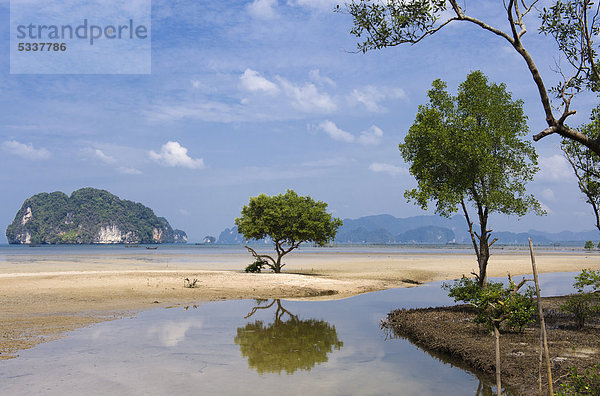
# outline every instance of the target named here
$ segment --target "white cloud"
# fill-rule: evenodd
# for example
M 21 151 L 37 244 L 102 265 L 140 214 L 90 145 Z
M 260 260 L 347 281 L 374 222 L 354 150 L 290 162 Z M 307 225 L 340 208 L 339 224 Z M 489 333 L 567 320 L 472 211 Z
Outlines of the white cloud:
M 548 157 L 540 157 L 539 162 L 540 170 L 536 178 L 537 180 L 554 181 L 568 181 L 575 178 L 571 166 L 563 155 L 556 154 Z
M 251 16 L 261 19 L 272 19 L 277 15 L 275 11 L 275 7 L 277 6 L 277 0 L 255 0 L 247 6 L 247 10 Z
M 327 133 L 332 139 L 349 143 L 358 143 L 364 145 L 375 145 L 379 144 L 383 135 L 383 131 L 378 127 L 374 125 L 367 130 L 361 132 L 358 138 L 351 133 L 341 129 L 333 122 L 329 120 L 321 122 L 317 127 Z
M 555 194 L 554 193 L 552 189 L 546 188 L 541 193 L 541 195 L 545 200 L 550 201 L 552 202 L 556 200 Z
M 141 174 L 143 173 L 139 170 L 135 168 L 129 167 L 120 167 L 116 168 L 117 172 L 128 175 L 136 175 Z
M 276 94 L 279 90 L 278 86 L 274 83 L 263 77 L 259 75 L 259 73 L 255 71 L 247 68 L 240 78 L 241 84 L 243 88 L 249 91 L 263 91 L 269 94 Z
M 337 104 L 326 92 L 322 92 L 315 84 L 308 82 L 297 84 L 279 76 L 271 80 L 263 76 L 257 71 L 247 68 L 244 72 L 238 75 L 238 89 L 244 94 L 251 92 L 259 95 L 246 97 L 242 96 L 237 104 L 230 101 L 208 100 L 204 98 L 192 98 L 188 100 L 154 104 L 142 111 L 150 122 L 169 122 L 184 119 L 199 119 L 204 121 L 224 123 L 262 121 L 274 121 L 303 118 L 306 113 L 329 113 L 337 110 Z M 208 84 L 195 80 L 191 80 L 190 85 L 206 93 Z
M 383 131 L 377 126 L 373 125 L 368 130 L 361 132 L 361 133 L 358 139 L 359 143 L 366 145 L 376 145 L 380 143 L 383 135 Z
M 154 106 L 144 112 L 150 122 L 159 122 L 180 120 L 188 118 L 193 119 L 198 119 L 211 122 L 243 122 L 258 118 L 260 119 L 261 114 L 249 114 L 245 112 L 242 106 L 235 106 L 213 101 L 204 101 L 197 103 L 169 104 Z
M 94 149 L 92 152 L 95 157 L 101 161 L 107 164 L 114 164 L 116 161 L 113 157 L 106 155 L 102 150 L 98 149 Z
M 386 173 L 392 176 L 396 176 L 402 174 L 409 174 L 408 170 L 404 168 L 390 164 L 384 163 L 373 163 L 369 166 L 369 170 L 378 173 Z
M 331 12 L 336 6 L 338 4 L 342 5 L 343 3 L 338 0 L 289 0 L 288 3 L 289 4 L 309 8 L 318 10 Z
M 320 72 L 318 69 L 314 69 L 309 72 L 310 79 L 319 84 L 321 84 L 328 85 L 332 87 L 336 87 L 336 83 L 330 78 L 325 76 L 321 76 Z
M 370 85 L 360 89 L 354 89 L 349 98 L 351 103 L 364 105 L 369 112 L 382 112 L 388 110 L 379 103 L 386 100 L 406 98 L 405 92 L 400 88 L 380 88 Z
M 313 83 L 307 83 L 302 86 L 296 85 L 283 78 L 278 76 L 277 79 L 286 96 L 292 100 L 292 105 L 298 109 L 307 112 L 312 112 L 314 111 L 328 113 L 335 111 L 337 106 L 330 96 L 325 93 L 321 93 Z
M 2 147 L 4 150 L 12 154 L 17 155 L 23 158 L 31 160 L 45 160 L 51 157 L 51 153 L 47 149 L 43 148 L 37 149 L 31 144 L 25 144 L 12 140 L 3 142 Z
M 193 169 L 200 169 L 204 168 L 204 162 L 202 158 L 196 159 L 191 158 L 187 153 L 188 149 L 182 146 L 177 142 L 173 141 L 169 141 L 161 147 L 160 154 L 150 150 L 149 155 L 151 159 L 166 166 L 173 167 L 183 167 Z
M 332 139 L 349 143 L 355 142 L 355 137 L 351 134 L 337 127 L 337 125 L 331 121 L 327 120 L 319 124 L 319 128 L 328 134 Z

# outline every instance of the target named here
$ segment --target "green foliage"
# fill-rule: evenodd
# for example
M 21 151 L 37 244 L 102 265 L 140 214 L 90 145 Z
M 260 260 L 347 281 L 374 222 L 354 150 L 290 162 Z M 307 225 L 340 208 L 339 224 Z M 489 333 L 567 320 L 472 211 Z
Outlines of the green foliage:
M 326 212 L 327 204 L 321 201 L 315 201 L 309 196 L 300 196 L 292 190 L 287 190 L 286 194 L 281 194 L 270 197 L 264 194 L 250 198 L 249 204 L 242 208 L 241 217 L 234 219 L 240 233 L 247 239 L 262 239 L 268 237 L 272 238 L 277 254 L 276 260 L 266 255 L 262 255 L 257 258 L 266 258 L 270 261 L 268 265 L 276 272 L 280 272 L 282 266 L 281 261 L 282 256 L 299 247 L 301 243 L 312 241 L 317 245 L 321 246 L 334 239 L 338 229 L 342 224 L 341 220 Z
M 590 293 L 578 293 L 580 294 L 570 295 L 565 304 L 560 307 L 561 311 L 574 315 L 577 328 L 580 329 L 584 327 L 586 322 L 590 316 L 599 310 L 598 306 L 593 303 L 597 302 L 597 297 Z
M 501 282 L 488 282 L 486 288 L 480 287 L 477 280 L 464 277 L 450 284 L 444 283 L 442 288 L 449 291 L 448 295 L 453 298 L 455 302 L 467 303 L 475 308 L 477 313 L 474 322 L 483 324 L 491 331 L 495 325 L 498 329 L 503 321 L 507 327 L 520 332 L 528 324 L 532 322 L 535 309 L 533 297 L 534 291 L 532 287 L 528 287 L 525 293 L 519 293 L 517 285 L 509 279 L 509 285 L 505 288 Z
M 600 90 L 600 81 L 598 81 L 598 45 L 594 43 L 600 33 L 600 22 L 598 18 L 598 6 L 591 0 L 556 0 L 550 8 L 544 8 L 540 15 L 542 24 L 538 31 L 554 38 L 560 51 L 564 54 L 565 58 L 572 67 L 582 71 L 559 85 L 553 90 L 558 94 L 564 90 L 571 90 L 575 92 L 586 90 L 597 92 Z
M 586 291 L 586 286 L 588 289 L 588 291 L 593 292 L 600 291 L 600 270 L 596 270 L 584 269 L 581 273 L 575 276 L 574 286 L 580 293 Z
M 532 180 L 537 169 L 537 156 L 531 144 L 523 139 L 528 130 L 522 101 L 512 99 L 504 84 L 489 83 L 486 77 L 479 70 L 469 74 L 464 82 L 460 85 L 456 97 L 446 93 L 446 83 L 436 79 L 428 92 L 429 104 L 420 106 L 415 120 L 399 148 L 403 158 L 410 166 L 410 172 L 417 180 L 417 188 L 405 192 L 405 197 L 426 210 L 430 201 L 435 202 L 437 213 L 448 217 L 462 208 L 467 221 L 479 267 L 478 280 L 481 286 L 486 282 L 486 268 L 489 257 L 490 233 L 487 223 L 489 214 L 496 212 L 504 214 L 521 216 L 532 210 L 539 214 L 544 213 L 538 201 L 532 195 L 526 195 L 526 183 Z M 480 228 L 479 233 L 474 233 L 467 206 L 476 207 Z
M 72 193 L 70 197 L 61 192 L 45 193 L 36 194 L 25 201 L 12 223 L 6 230 L 6 235 L 9 243 L 24 243 L 28 234 L 31 243 L 56 244 L 94 243 L 98 241 L 100 230 L 107 227 L 116 227 L 124 235 L 128 235 L 123 242 L 145 243 L 166 242 L 174 242 L 174 232 L 166 219 L 157 217 L 151 209 L 139 203 L 120 199 L 107 191 L 90 188 L 83 188 Z M 155 235 L 155 231 L 162 235 Z
M 532 196 L 525 195 L 525 183 L 532 180 L 537 169 L 537 156 L 531 144 L 522 139 L 528 132 L 522 101 L 512 99 L 504 84 L 490 84 L 480 71 L 469 73 L 465 82 L 460 85 L 458 94 L 455 98 L 446 92 L 446 84 L 440 80 L 435 80 L 428 94 L 429 104 L 420 106 L 415 120 L 404 141 L 399 147 L 403 158 L 410 165 L 410 171 L 419 184 L 417 188 L 406 192 L 406 197 L 426 209 L 430 200 L 436 202 L 436 213 L 448 216 L 457 211 L 461 200 L 465 199 L 483 207 L 488 211 L 521 216 L 532 210 L 538 213 L 542 212 L 540 205 Z
M 245 268 L 245 272 L 248 273 L 259 273 L 262 271 L 263 267 L 268 265 L 267 261 L 257 258 L 254 262 L 250 264 Z
M 589 240 L 585 242 L 584 248 L 587 250 L 593 250 L 595 245 L 594 246 L 594 242 L 590 240 Z
M 403 43 L 414 43 L 428 31 L 433 29 L 438 25 L 440 14 L 447 9 L 446 0 L 424 0 L 380 2 L 367 0 L 356 3 L 352 2 L 346 4 L 347 10 L 354 18 L 354 27 L 349 31 L 354 35 L 360 38 L 364 37 L 364 41 L 358 44 L 358 48 L 363 52 L 373 49 L 378 49 Z
M 578 180 L 578 186 L 581 192 L 585 195 L 587 204 L 590 204 L 594 212 L 596 220 L 596 226 L 600 231 L 600 157 L 598 154 L 577 142 L 569 139 L 563 138 L 561 148 L 570 164 Z M 600 134 L 600 105 L 592 111 L 589 124 L 582 125 L 577 129 L 583 135 L 592 139 L 596 139 Z
M 271 197 L 264 194 L 250 198 L 249 204 L 242 209 L 241 216 L 235 220 L 238 230 L 246 239 L 261 239 L 268 237 L 286 245 L 290 245 L 310 241 L 321 246 L 334 239 L 338 228 L 343 222 L 326 212 L 327 204 L 321 201 L 315 201 L 309 196 L 300 196 L 292 190 L 287 190 L 286 194 L 281 194 Z
M 578 293 L 570 296 L 565 303 L 561 306 L 561 310 L 574 315 L 577 327 L 579 329 L 583 328 L 588 318 L 596 312 L 600 312 L 600 304 L 598 304 L 599 297 L 593 293 L 600 290 L 600 270 L 598 271 L 584 269 L 581 273 L 576 276 L 573 286 L 577 289 Z
M 569 368 L 569 375 L 566 381 L 561 386 L 557 396 L 566 396 L 587 395 L 600 396 L 600 363 L 599 363 L 581 372 L 574 367 Z

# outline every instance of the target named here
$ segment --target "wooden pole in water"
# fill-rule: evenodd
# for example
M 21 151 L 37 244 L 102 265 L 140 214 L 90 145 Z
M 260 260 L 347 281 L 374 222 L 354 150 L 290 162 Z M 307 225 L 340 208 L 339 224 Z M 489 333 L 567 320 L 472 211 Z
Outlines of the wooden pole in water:
M 546 361 L 548 378 L 549 394 L 553 396 L 553 385 L 551 369 L 550 361 L 545 324 L 541 302 L 540 290 L 539 285 L 534 253 L 531 238 L 529 238 L 529 243 L 532 266 L 537 298 L 540 321 L 540 329 L 543 339 L 544 353 L 546 357 Z M 541 382 L 540 385 L 541 388 Z

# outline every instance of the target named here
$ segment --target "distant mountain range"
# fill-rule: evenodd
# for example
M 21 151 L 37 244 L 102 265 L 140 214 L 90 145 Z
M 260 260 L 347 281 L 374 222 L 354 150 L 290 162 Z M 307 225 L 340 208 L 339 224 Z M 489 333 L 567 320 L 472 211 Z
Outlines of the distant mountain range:
M 448 218 L 437 216 L 416 216 L 405 218 L 397 218 L 390 215 L 384 214 L 363 217 L 356 219 L 344 219 L 344 224 L 338 231 L 336 238 L 334 242 L 340 244 L 470 244 L 470 238 L 465 219 L 459 215 Z M 530 236 L 536 245 L 549 245 L 557 243 L 576 242 L 600 239 L 600 233 L 596 230 L 578 232 L 564 231 L 557 233 L 550 233 L 534 230 L 522 233 L 504 232 L 494 232 L 492 236 L 499 239 L 497 243 L 505 245 L 520 245 L 527 244 Z M 222 231 L 216 243 L 223 244 L 243 244 L 247 242 L 242 235 L 237 232 L 237 227 Z M 254 243 L 270 243 L 269 239 L 251 242 Z

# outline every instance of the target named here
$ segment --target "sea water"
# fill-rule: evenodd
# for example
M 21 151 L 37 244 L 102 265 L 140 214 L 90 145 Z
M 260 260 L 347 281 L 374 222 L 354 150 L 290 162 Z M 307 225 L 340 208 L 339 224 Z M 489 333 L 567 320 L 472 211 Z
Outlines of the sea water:
M 440 287 L 440 281 L 416 287 L 386 290 L 333 301 L 243 300 L 220 301 L 188 306 L 149 310 L 128 318 L 98 324 L 71 332 L 64 338 L 20 352 L 20 358 L 0 362 L 0 393 L 8 395 L 103 395 L 107 394 L 132 395 L 198 394 L 204 395 L 447 395 L 488 394 L 493 390 L 493 379 L 473 373 L 458 363 L 439 355 L 432 355 L 418 348 L 405 339 L 390 338 L 380 327 L 380 321 L 393 309 L 447 305 L 453 304 Z M 573 274 L 541 274 L 542 291 L 545 296 L 572 292 Z

